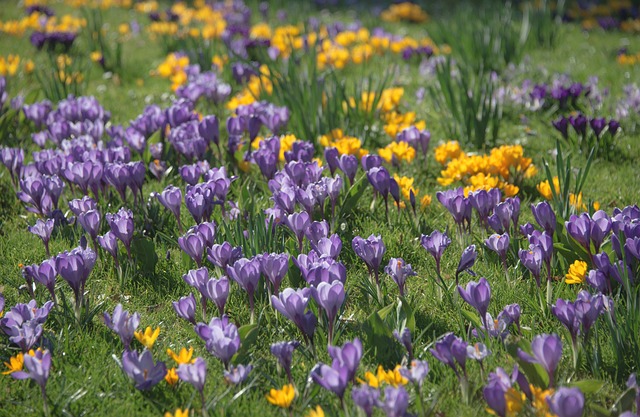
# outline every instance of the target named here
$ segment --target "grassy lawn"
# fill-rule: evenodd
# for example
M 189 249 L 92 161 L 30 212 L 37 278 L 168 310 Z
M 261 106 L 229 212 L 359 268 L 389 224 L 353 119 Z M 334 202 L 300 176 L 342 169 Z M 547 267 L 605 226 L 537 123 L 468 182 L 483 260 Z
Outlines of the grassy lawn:
M 197 265 L 178 245 L 178 223 L 153 195 L 172 183 L 188 194 L 179 166 L 193 162 L 177 153 L 158 131 L 148 138 L 148 144 L 164 140 L 163 160 L 171 168 L 159 181 L 147 168 L 154 163 L 147 148 L 143 154 L 131 151 L 133 161 L 143 160 L 146 170 L 142 199 L 136 206 L 131 191 L 124 202 L 113 187 L 99 194 L 100 236 L 111 230 L 105 216 L 123 207 L 133 210 L 135 232 L 131 261 L 120 243 L 120 271 L 106 250 L 98 250 L 98 259 L 86 283 L 85 298 L 92 313 L 80 324 L 73 317 L 73 293 L 61 276 L 55 285 L 59 303 L 50 313 L 37 344 L 52 354 L 52 368 L 46 385 L 48 411 L 44 410 L 37 382 L 0 375 L 0 415 L 129 416 L 161 415 L 188 407 L 192 415 L 205 415 L 198 392 L 185 381 L 173 386 L 163 381 L 147 391 L 138 391 L 122 369 L 122 341 L 102 321 L 103 311 L 111 314 L 118 304 L 141 315 L 139 329 L 161 327 L 152 351 L 155 361 L 164 361 L 168 368 L 176 365 L 166 351 L 194 347 L 194 357 L 202 357 L 208 366 L 204 390 L 209 416 L 308 415 L 311 409 L 321 405 L 325 415 L 366 415 L 352 401 L 352 388 L 366 382 L 365 372 L 408 366 L 406 350 L 390 335 L 392 331 L 410 327 L 413 337 L 413 356 L 428 361 L 431 368 L 420 390 L 406 384 L 411 415 L 468 416 L 490 414 L 483 392 L 490 373 L 501 367 L 509 373 L 517 362 L 512 350 L 528 346 L 537 334 L 558 334 L 564 343 L 554 387 L 580 387 L 586 399 L 584 415 L 615 416 L 632 409 L 630 401 L 619 401 L 630 373 L 637 372 L 634 354 L 621 366 L 605 312 L 597 319 L 574 367 L 570 333 L 550 311 L 556 299 L 575 300 L 579 290 L 597 292 L 586 283 L 570 286 L 563 277 L 577 258 L 587 262 L 589 270 L 597 268 L 585 250 L 569 238 L 559 213 L 549 291 L 544 282 L 541 289 L 519 259 L 518 249 L 527 249 L 530 243 L 519 233 L 513 235 L 506 259 L 507 273 L 497 255 L 484 245 L 491 233 L 473 214 L 470 230 L 460 234 L 450 213 L 437 200 L 436 193 L 468 184 L 458 181 L 442 186 L 443 167 L 434 149 L 452 139 L 469 155 L 483 155 L 502 145 L 520 145 L 538 172 L 519 181 L 520 225 L 530 222 L 537 227 L 529 206 L 544 200 L 535 185 L 546 180 L 545 160 L 554 175 L 556 168 L 556 142 L 571 157 L 573 178 L 590 162 L 590 171 L 582 189 L 584 204 L 596 201 L 611 216 L 616 207 L 638 204 L 640 135 L 631 117 L 623 120 L 609 155 L 589 156 L 563 139 L 551 123 L 580 109 L 589 117 L 614 118 L 625 85 L 640 81 L 640 64 L 623 66 L 615 58 L 620 47 L 630 54 L 640 53 L 638 32 L 584 30 L 579 21 L 558 24 L 558 40 L 552 47 L 527 43 L 512 66 L 496 69 L 494 87 L 518 89 L 524 80 L 550 84 L 557 73 L 586 84 L 592 76 L 604 92 L 602 104 L 594 109 L 582 97 L 577 108 L 530 110 L 506 98 L 502 101 L 497 138 L 477 148 L 462 134 L 451 136 L 450 112 L 439 97 L 438 75 L 428 71 L 435 59 L 454 59 L 461 72 L 466 64 L 451 43 L 452 52 L 404 60 L 401 52 L 387 50 L 361 63 L 348 62 L 343 69 L 327 67 L 319 71 L 331 99 L 356 97 L 373 85 L 404 88 L 393 110 L 398 114 L 416 113 L 411 125 L 423 121 L 432 138 L 424 156 L 418 149 L 412 161 L 384 162 L 389 172 L 413 179 L 417 209 L 404 196 L 401 210 L 389 195 L 389 211 L 359 166 L 352 188 L 340 170 L 344 181 L 332 225 L 343 245 L 338 259 L 345 266 L 347 294 L 337 320 L 333 345 L 339 346 L 358 337 L 365 348 L 354 382 L 348 384 L 343 408 L 336 395 L 322 388 L 309 376 L 316 363 L 332 364 L 328 350 L 327 321 L 314 300 L 308 309 L 320 317 L 313 344 L 304 343 L 293 353 L 292 374 L 297 396 L 287 411 L 266 402 L 265 395 L 289 382 L 286 374 L 270 351 L 271 344 L 303 338 L 299 328 L 272 307 L 263 275 L 255 295 L 255 325 L 251 324 L 247 293 L 232 281 L 225 312 L 240 329 L 243 347 L 231 362 L 253 366 L 247 380 L 237 387 L 224 382 L 224 364 L 209 352 L 191 324 L 177 316 L 171 303 L 196 291 L 181 278 Z M 127 128 L 149 104 L 166 108 L 176 99 L 170 80 L 154 74 L 167 57 L 166 42 L 150 33 L 148 16 L 132 7 L 111 7 L 100 11 L 108 39 L 121 39 L 122 68 L 106 72 L 88 57 L 92 51 L 87 30 L 81 30 L 69 54 L 76 63 L 82 63 L 86 86 L 81 94 L 95 97 L 111 115 L 111 124 Z M 217 223 L 215 242 L 243 246 L 246 258 L 264 252 L 288 253 L 294 258 L 313 249 L 306 238 L 300 252 L 295 235 L 284 225 L 265 232 L 263 211 L 273 206 L 272 192 L 256 164 L 243 171 L 242 157 L 248 146 L 221 160 L 212 144 L 203 155 L 211 167 L 225 166 L 235 176 L 226 198 L 240 209 L 237 219 L 227 219 L 216 204 L 211 219 Z M 505 5 L 487 1 L 480 10 L 471 2 L 431 2 L 424 7 L 430 19 L 423 23 L 381 21 L 379 10 L 367 3 L 321 9 L 312 3 L 271 2 L 266 22 L 271 28 L 317 19 L 320 27 L 343 23 L 343 31 L 356 21 L 373 33 L 377 26 L 389 33 L 420 40 L 431 36 L 439 50 L 446 51 L 443 33 L 465 25 L 476 14 L 504 14 Z M 28 230 L 39 218 L 18 199 L 8 169 L 0 167 L 0 293 L 5 297 L 4 317 L 15 304 L 31 301 L 22 268 L 48 259 L 42 241 Z M 28 105 L 46 98 L 39 79 L 51 79 L 56 71 L 47 52 L 32 47 L 29 28 L 21 36 L 0 35 L 0 57 L 17 54 L 22 61 L 16 74 L 6 76 L 10 99 L 21 95 Z M 290 59 L 300 59 L 271 96 L 263 90 L 261 98 L 289 108 L 292 121 L 281 132 L 315 143 L 315 156 L 328 166 L 320 140 L 296 130 L 295 113 L 308 115 L 318 126 L 330 126 L 330 110 L 291 105 L 284 98 L 313 93 L 292 82 L 304 80 L 317 51 L 294 50 Z M 480 315 L 457 294 L 457 278 L 462 286 L 485 276 L 492 288 L 488 310 L 495 318 L 506 304 L 521 306 L 520 331 L 512 325 L 503 337 L 473 337 Z M 395 139 L 384 132 L 384 117 L 392 117 L 379 110 L 347 110 L 348 102 L 336 105 L 345 136 L 362 134 L 362 148 L 374 155 Z M 459 378 L 429 352 L 444 333 L 453 332 L 471 345 L 482 341 L 491 353 L 482 361 L 466 360 L 467 395 L 461 393 Z M 265 57 L 266 47 L 250 50 L 249 58 L 235 58 L 220 39 L 214 53 L 229 59 L 217 76 L 231 86 L 231 93 L 221 104 L 199 101 L 194 109 L 203 116 L 215 114 L 220 122 L 222 151 L 227 151 L 227 118 L 234 114 L 225 104 L 246 88 L 232 79 L 231 63 Z M 26 165 L 38 149 L 30 135 L 39 130 L 22 113 L 9 110 L 8 100 L 0 124 L 0 146 L 24 148 Z M 351 246 L 352 239 L 380 235 L 386 247 L 380 267 L 381 301 L 366 266 Z M 618 327 L 640 334 L 640 321 L 630 312 L 639 292 L 632 283 L 629 290 L 614 282 L 611 295 Z M 90 238 L 78 222 L 55 226 L 49 246 L 52 256 L 77 247 L 82 237 Z M 442 286 L 436 272 L 435 259 L 421 246 L 420 236 L 447 229 L 452 241 L 442 257 Z M 406 279 L 405 298 L 384 269 L 391 258 L 402 258 L 417 274 Z M 472 275 L 455 275 L 462 252 L 473 243 L 478 252 Z M 72 1 L 47 2 L 58 17 L 67 14 L 80 18 L 94 8 L 72 6 Z M 58 206 L 68 219 L 75 215 L 68 210 L 69 201 L 84 197 L 80 187 L 66 185 Z M 300 288 L 307 285 L 293 259 L 280 288 Z M 23 19 L 24 7 L 13 3 L 0 8 L 0 22 Z M 0 332 L 0 362 L 7 362 L 21 350 Z M 536 406 L 530 399 L 520 412 L 507 415 L 543 415 L 545 400 Z M 258 2 L 247 2 L 252 26 L 262 22 Z M 332 220 L 329 202 L 311 215 L 314 220 Z M 183 202 L 179 222 L 187 229 L 196 224 Z M 38 285 L 34 296 L 40 306 L 50 298 L 45 287 Z M 211 302 L 205 321 L 197 308 L 197 321 L 207 323 L 217 313 Z M 282 56 L 271 63 L 272 74 L 288 65 Z M 226 274 L 209 262 L 204 263 L 213 278 Z M 513 27 L 519 31 L 522 11 L 515 9 Z M 616 257 L 608 236 L 601 249 Z M 119 24 L 131 25 L 126 35 L 118 35 Z M 539 365 L 524 371 L 546 375 Z M 25 71 L 24 62 L 33 60 L 35 70 Z M 260 130 L 261 138 L 273 134 L 265 125 Z M 431 196 L 431 204 L 421 207 L 420 198 Z M 144 346 L 133 339 L 132 347 L 141 353 Z

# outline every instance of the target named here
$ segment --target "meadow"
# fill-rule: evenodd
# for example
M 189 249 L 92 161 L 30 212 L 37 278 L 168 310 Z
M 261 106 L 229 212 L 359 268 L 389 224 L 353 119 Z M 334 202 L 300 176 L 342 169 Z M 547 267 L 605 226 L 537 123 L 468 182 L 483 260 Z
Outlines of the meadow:
M 313 2 L 74 0 L 22 0 L 0 9 L 0 364 L 0 416 L 248 416 L 637 416 L 640 412 L 640 388 L 635 375 L 640 365 L 640 210 L 638 204 L 640 145 L 640 6 L 637 1 L 442 1 L 407 3 L 317 0 Z

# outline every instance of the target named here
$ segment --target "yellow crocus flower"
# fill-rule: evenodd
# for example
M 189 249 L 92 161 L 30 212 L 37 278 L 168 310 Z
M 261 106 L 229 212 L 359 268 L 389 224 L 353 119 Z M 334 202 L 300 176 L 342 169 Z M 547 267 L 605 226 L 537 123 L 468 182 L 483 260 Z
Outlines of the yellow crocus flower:
M 265 396 L 268 402 L 276 406 L 283 408 L 289 408 L 291 404 L 295 397 L 295 389 L 292 384 L 288 384 L 283 386 L 281 390 L 271 389 L 269 393 Z
M 140 331 L 134 331 L 134 335 L 138 341 L 148 349 L 151 350 L 160 333 L 160 327 L 157 327 L 154 331 L 149 325 L 144 332 Z

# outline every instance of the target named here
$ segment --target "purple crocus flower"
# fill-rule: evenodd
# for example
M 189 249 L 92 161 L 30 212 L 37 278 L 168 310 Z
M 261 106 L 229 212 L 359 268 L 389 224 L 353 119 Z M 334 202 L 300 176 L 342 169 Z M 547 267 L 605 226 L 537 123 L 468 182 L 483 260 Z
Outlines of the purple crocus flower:
M 583 213 L 579 216 L 571 215 L 569 221 L 565 222 L 565 227 L 568 233 L 571 237 L 591 254 L 590 243 L 591 219 L 587 213 Z
M 291 288 L 287 288 L 277 295 L 271 295 L 271 302 L 274 308 L 294 323 L 307 339 L 312 339 L 314 334 L 317 322 L 316 316 L 310 311 L 305 313 L 309 300 L 311 290 L 307 288 L 296 290 Z
M 25 267 L 23 273 L 30 276 L 31 279 L 46 287 L 50 294 L 53 302 L 57 304 L 55 292 L 55 286 L 57 273 L 55 265 L 55 258 L 45 259 L 40 265 L 35 264 Z
M 470 227 L 471 216 L 472 212 L 472 206 L 470 200 L 464 196 L 464 192 L 462 187 L 459 188 L 436 193 L 438 200 L 450 213 L 461 231 L 465 224 Z
M 385 212 L 388 217 L 388 195 L 391 189 L 391 183 L 392 179 L 387 169 L 381 166 L 377 166 L 368 170 L 366 174 L 368 179 L 374 190 L 382 196 L 385 203 Z
M 477 282 L 472 281 L 468 283 L 465 290 L 460 286 L 458 286 L 458 291 L 461 296 L 469 305 L 477 310 L 481 318 L 484 319 L 486 315 L 491 297 L 491 288 L 486 278 L 482 278 Z M 487 326 L 486 322 L 484 326 Z
M 370 274 L 374 275 L 376 284 L 379 288 L 379 270 L 386 248 L 386 247 L 380 235 L 376 236 L 372 234 L 366 240 L 359 236 L 354 237 L 352 241 L 352 247 L 357 256 L 361 258 L 366 264 Z
M 323 237 L 316 241 L 311 243 L 313 249 L 322 259 L 327 257 L 336 260 L 341 252 L 342 246 L 342 241 L 337 234 L 334 234 L 329 237 Z
M 574 346 L 577 342 L 577 338 L 580 330 L 580 323 L 576 315 L 575 307 L 574 303 L 562 299 L 558 299 L 551 309 L 554 316 L 566 327 L 570 334 Z
M 562 343 L 559 337 L 554 334 L 542 334 L 535 337 L 531 344 L 532 356 L 518 348 L 518 357 L 525 362 L 540 364 L 545 370 L 549 377 L 549 385 L 553 387 L 555 371 L 562 356 Z
M 294 381 L 293 380 L 291 372 L 292 358 L 293 351 L 301 344 L 297 341 L 291 341 L 287 342 L 281 342 L 272 344 L 270 348 L 271 353 L 276 357 L 279 363 L 285 371 L 290 382 Z
M 385 411 L 387 417 L 404 417 L 409 405 L 409 395 L 403 386 L 393 387 L 389 386 L 384 389 L 385 396 L 384 401 L 381 402 L 380 406 L 383 411 Z
M 553 127 L 560 132 L 563 137 L 563 138 L 567 139 L 568 137 L 568 129 L 569 121 L 566 117 L 562 116 L 559 117 L 559 118 L 553 121 L 552 122 Z
M 194 231 L 195 232 L 189 232 L 183 236 L 178 238 L 178 244 L 180 247 L 190 258 L 194 260 L 199 268 L 202 266 L 202 261 L 205 248 L 205 242 L 202 235 Z
M 346 342 L 342 347 L 338 347 L 329 345 L 328 350 L 329 354 L 333 360 L 332 367 L 336 368 L 340 367 L 346 369 L 348 380 L 355 380 L 355 376 L 364 352 L 361 341 L 356 337 L 352 342 Z
M 480 223 L 486 226 L 489 215 L 496 205 L 500 202 L 501 198 L 500 190 L 496 188 L 492 188 L 490 191 L 481 190 L 470 192 L 468 198 L 473 208 L 477 211 Z
M 379 398 L 380 394 L 379 390 L 372 387 L 366 384 L 361 385 L 353 388 L 351 392 L 353 402 L 364 411 L 365 415 L 368 417 L 372 416 L 375 408 L 379 406 Z
M 77 218 L 79 223 L 85 231 L 91 238 L 95 246 L 97 245 L 96 240 L 99 232 L 101 216 L 99 210 L 89 210 L 79 214 Z
M 358 168 L 359 164 L 357 158 L 353 155 L 345 154 L 341 155 L 338 161 L 338 166 L 344 173 L 347 177 L 349 181 L 350 186 L 353 185 Z
M 442 363 L 452 368 L 458 377 L 460 377 L 456 364 L 460 367 L 466 376 L 467 343 L 450 332 L 444 335 L 435 343 L 434 348 L 430 349 L 431 354 Z
M 429 365 L 427 361 L 417 360 L 411 360 L 411 367 L 408 369 L 404 368 L 400 369 L 401 375 L 406 378 L 413 383 L 421 387 L 426 377 L 430 370 Z
M 77 216 L 81 213 L 86 211 L 93 210 L 97 209 L 97 205 L 96 201 L 92 198 L 88 196 L 85 196 L 81 199 L 77 199 L 71 200 L 68 204 L 70 210 Z
M 49 301 L 42 305 L 39 309 L 35 300 L 31 300 L 28 304 L 19 303 L 10 309 L 0 321 L 0 329 L 9 336 L 9 340 L 20 347 L 26 354 L 38 341 L 42 335 L 43 325 L 47 318 L 53 306 L 53 302 Z
M 421 245 L 434 257 L 436 264 L 436 271 L 439 277 L 441 273 L 440 263 L 442 256 L 447 247 L 451 244 L 451 240 L 448 236 L 446 232 L 443 233 L 435 229 L 430 235 L 422 235 L 421 240 Z
M 388 265 L 384 269 L 385 273 L 391 276 L 398 287 L 400 296 L 404 298 L 405 292 L 404 292 L 406 280 L 407 276 L 414 276 L 418 274 L 412 269 L 411 264 L 406 264 L 402 258 L 391 258 Z
M 589 122 L 590 125 L 596 136 L 596 138 L 600 138 L 600 136 L 602 132 L 607 126 L 607 120 L 603 117 L 599 118 L 592 118 Z
M 228 368 L 229 362 L 235 353 L 239 350 L 241 341 L 239 335 L 238 330 L 235 324 L 229 322 L 229 319 L 226 315 L 221 318 L 213 317 L 209 324 L 199 323 L 195 326 L 195 331 L 201 339 L 205 341 L 207 350 L 223 362 L 225 368 Z
M 131 210 L 128 210 L 123 207 L 115 214 L 107 213 L 105 216 L 112 232 L 124 245 L 127 251 L 128 256 L 131 260 L 131 243 L 133 238 L 134 228 L 133 214 Z
M 200 289 L 203 296 L 214 302 L 221 316 L 224 315 L 224 310 L 229 294 L 229 290 L 230 286 L 228 278 L 223 276 L 219 279 L 212 278 L 205 282 Z
M 174 309 L 176 313 L 179 317 L 184 319 L 190 322 L 195 325 L 196 323 L 195 315 L 196 305 L 196 301 L 194 295 L 190 294 L 189 296 L 183 297 L 177 301 L 172 303 Z
M 311 374 L 313 381 L 325 389 L 334 393 L 339 397 L 342 402 L 345 390 L 349 382 L 348 368 L 338 366 L 334 360 L 334 365 L 330 366 L 320 363 L 312 369 Z
M 206 381 L 207 369 L 206 362 L 202 357 L 196 358 L 194 363 L 190 363 L 180 364 L 176 373 L 181 380 L 190 384 L 198 391 L 203 399 L 204 401 L 204 394 L 203 392 Z
M 325 312 L 327 316 L 328 328 L 328 344 L 331 345 L 333 341 L 333 332 L 336 319 L 345 299 L 345 292 L 343 282 L 336 280 L 331 283 L 324 282 L 320 282 L 317 287 L 311 287 L 311 293 L 316 302 Z
M 29 226 L 28 229 L 31 233 L 39 237 L 42 241 L 45 247 L 47 257 L 50 257 L 49 243 L 51 236 L 55 223 L 53 219 L 47 219 L 43 221 L 42 219 L 38 219 L 34 226 Z
M 166 374 L 167 370 L 164 362 L 159 361 L 154 363 L 151 351 L 145 349 L 140 355 L 137 351 L 124 351 L 122 358 L 122 368 L 129 378 L 133 380 L 137 389 L 142 390 L 148 390 L 163 380 Z
M 590 239 L 594 246 L 594 251 L 595 253 L 599 252 L 601 246 L 604 240 L 608 235 L 612 228 L 612 222 L 609 216 L 603 210 L 597 210 L 591 218 L 590 229 Z
M 182 199 L 182 193 L 180 189 L 172 185 L 168 185 L 161 193 L 155 195 L 159 202 L 167 209 L 172 212 L 176 219 L 179 227 L 180 233 L 182 233 L 182 226 L 180 218 L 180 210 Z
M 289 262 L 289 255 L 285 253 L 280 254 L 276 253 L 267 254 L 265 253 L 259 257 L 260 269 L 265 276 L 272 287 L 273 293 L 277 295 L 282 281 L 288 270 Z
M 559 417 L 582 417 L 584 412 L 584 403 L 585 401 L 584 396 L 580 389 L 575 387 L 571 388 L 561 387 L 550 397 L 547 398 L 547 402 L 551 411 Z
M 40 386 L 43 397 L 46 402 L 45 390 L 46 384 L 48 380 L 51 366 L 51 355 L 49 350 L 37 349 L 33 355 L 29 354 L 23 355 L 24 365 L 24 370 L 11 373 L 12 377 L 19 380 L 28 379 L 32 379 Z
M 113 257 L 115 262 L 116 268 L 118 267 L 118 249 L 117 238 L 113 232 L 109 231 L 102 236 L 98 236 L 97 239 L 98 244 Z
M 501 260 L 506 271 L 507 267 L 506 262 L 507 253 L 509 248 L 510 242 L 510 237 L 508 233 L 501 234 L 492 234 L 489 238 L 485 240 L 485 245 L 491 250 L 497 253 Z
M 242 257 L 242 247 L 234 247 L 226 241 L 221 244 L 214 244 L 209 248 L 207 250 L 207 258 L 212 264 L 226 271 L 227 266 L 233 264 L 234 262 Z
M 541 202 L 536 205 L 531 204 L 531 210 L 537 223 L 552 237 L 554 233 L 556 228 L 556 216 L 554 212 L 549 203 L 545 201 L 546 202 Z
M 235 366 L 231 365 L 228 370 L 223 371 L 223 376 L 227 384 L 238 385 L 244 382 L 253 368 L 253 365 L 239 365 Z
M 523 249 L 519 250 L 518 254 L 521 262 L 525 267 L 534 277 L 537 285 L 539 288 L 541 284 L 540 279 L 542 264 L 543 255 L 542 250 L 539 245 L 530 245 L 528 250 Z
M 305 230 L 309 227 L 311 220 L 309 214 L 305 211 L 301 212 L 298 212 L 287 215 L 284 219 L 284 224 L 293 232 L 297 239 L 299 252 L 302 252 L 302 247 L 304 236 Z
M 140 316 L 137 312 L 132 314 L 125 310 L 121 304 L 118 304 L 115 308 L 113 314 L 109 315 L 106 311 L 103 315 L 103 320 L 106 326 L 117 334 L 124 346 L 125 350 L 129 350 L 136 330 L 140 322 Z
M 397 329 L 393 331 L 393 335 L 396 340 L 403 345 L 407 351 L 409 360 L 410 363 L 413 359 L 413 352 L 412 337 L 411 332 L 409 328 L 405 327 L 400 334 Z
M 76 308 L 80 308 L 83 296 L 86 281 L 95 264 L 96 258 L 95 252 L 89 248 L 83 250 L 82 248 L 77 248 L 69 252 L 65 252 L 57 255 L 55 259 L 57 272 L 69 285 L 75 294 Z
M 234 263 L 233 265 L 226 268 L 228 276 L 238 283 L 243 290 L 247 292 L 249 299 L 251 315 L 251 321 L 253 324 L 254 314 L 254 294 L 260 279 L 260 261 L 256 258 L 246 259 L 248 258 L 241 258 Z
M 461 256 L 456 272 L 456 285 L 458 282 L 458 278 L 461 273 L 466 271 L 472 275 L 476 275 L 471 269 L 475 263 L 477 255 L 475 244 L 473 244 L 465 248 Z

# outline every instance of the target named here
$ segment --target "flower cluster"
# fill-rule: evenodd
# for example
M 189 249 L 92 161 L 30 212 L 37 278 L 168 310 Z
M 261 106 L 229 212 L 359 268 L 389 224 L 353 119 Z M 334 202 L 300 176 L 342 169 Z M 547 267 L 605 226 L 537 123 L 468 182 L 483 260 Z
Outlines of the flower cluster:
M 521 145 L 505 145 L 492 149 L 488 155 L 468 155 L 461 150 L 457 142 L 450 142 L 439 146 L 435 150 L 437 161 L 445 166 L 438 179 L 439 184 L 447 186 L 457 182 L 462 182 L 465 186 L 465 195 L 472 191 L 484 189 L 500 188 L 506 196 L 515 196 L 519 191 L 519 186 L 523 180 L 537 175 L 537 169 L 530 158 L 524 157 L 524 151 Z

